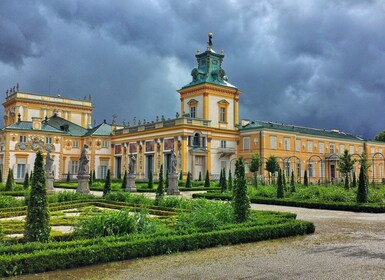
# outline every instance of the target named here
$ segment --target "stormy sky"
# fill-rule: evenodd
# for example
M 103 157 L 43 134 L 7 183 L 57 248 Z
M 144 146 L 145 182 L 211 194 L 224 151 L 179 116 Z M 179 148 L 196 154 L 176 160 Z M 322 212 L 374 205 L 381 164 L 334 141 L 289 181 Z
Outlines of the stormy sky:
M 132 118 L 152 120 L 158 115 L 172 118 L 179 109 L 178 89 L 191 81 L 190 71 L 196 66 L 195 53 L 197 49 L 205 50 L 208 32 L 214 32 L 213 44 L 216 51 L 225 50 L 225 57 L 223 65 L 230 82 L 243 91 L 240 101 L 240 118 L 273 121 L 319 128 L 331 129 L 336 128 L 346 132 L 371 138 L 385 128 L 385 1 L 269 0 L 264 1 L 246 0 L 176 1 L 157 0 L 139 1 L 119 0 L 66 0 L 61 1 L 45 0 L 0 0 L 0 89 L 4 98 L 6 90 L 18 82 L 22 91 L 78 98 L 91 94 L 95 108 L 94 117 L 99 124 L 104 119 L 110 122 L 113 114 L 117 115 L 119 124 L 124 120 L 132 122 Z

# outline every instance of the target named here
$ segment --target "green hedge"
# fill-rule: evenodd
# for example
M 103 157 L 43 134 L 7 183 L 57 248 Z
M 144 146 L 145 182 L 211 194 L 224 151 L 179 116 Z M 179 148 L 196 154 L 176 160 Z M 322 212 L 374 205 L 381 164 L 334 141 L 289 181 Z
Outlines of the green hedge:
M 53 270 L 70 268 L 94 264 L 165 254 L 173 252 L 193 250 L 217 246 L 259 241 L 269 239 L 300 235 L 306 234 L 314 232 L 314 225 L 308 222 L 293 220 L 286 223 L 275 225 L 244 227 L 240 223 L 238 227 L 226 230 L 222 230 L 203 233 L 197 233 L 186 235 L 179 235 L 159 236 L 147 239 L 128 241 L 122 241 L 111 239 L 107 242 L 102 242 L 88 246 L 81 246 L 76 242 L 72 242 L 73 247 L 54 249 L 49 249 L 49 243 L 39 245 L 41 250 L 33 250 L 27 253 L 9 254 L 4 254 L 0 256 L 0 275 L 4 276 L 43 272 Z
M 320 209 L 330 210 L 349 211 L 356 212 L 379 213 L 385 213 L 385 205 L 359 204 L 355 203 L 343 202 L 322 202 L 324 203 L 313 201 L 298 201 L 287 199 L 265 198 L 260 198 L 250 197 L 250 203 L 263 204 L 289 206 L 305 208 Z M 207 193 L 205 194 L 193 194 L 193 198 L 201 198 L 223 200 L 231 200 L 231 196 L 227 194 L 211 193 Z

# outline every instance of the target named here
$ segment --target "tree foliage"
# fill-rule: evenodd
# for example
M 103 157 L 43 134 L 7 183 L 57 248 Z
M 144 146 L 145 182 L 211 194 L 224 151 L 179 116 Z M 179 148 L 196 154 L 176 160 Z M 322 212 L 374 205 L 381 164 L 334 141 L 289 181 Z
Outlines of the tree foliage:
M 367 181 L 365 177 L 365 173 L 363 165 L 362 167 L 361 165 L 360 170 L 359 179 L 357 193 L 357 202 L 360 203 L 366 203 L 368 198 L 367 195 Z
M 267 159 L 266 164 L 266 168 L 265 168 L 269 173 L 269 180 L 270 182 L 270 177 L 272 173 L 273 175 L 280 169 L 279 164 L 276 157 L 275 156 L 271 156 Z
M 206 174 L 205 180 L 204 187 L 209 188 L 210 187 L 210 183 L 209 172 L 207 169 Z
M 187 175 L 186 184 L 186 188 L 191 188 L 191 179 L 190 172 L 188 172 Z
M 46 186 L 44 170 L 43 165 L 43 154 L 39 151 L 36 155 L 34 166 L 34 174 L 32 180 L 31 187 L 31 191 L 29 196 L 26 221 L 25 228 L 25 240 L 29 242 L 47 242 L 49 238 L 50 231 L 49 222 L 49 217 L 47 195 L 47 190 Z
M 110 169 L 108 169 L 105 181 L 103 192 L 103 196 L 107 196 L 106 195 L 111 192 L 111 182 L 110 173 Z
M 385 142 L 385 130 L 381 131 L 377 136 L 376 135 L 374 139 L 377 141 L 380 141 Z
M 9 170 L 6 183 L 5 190 L 7 191 L 11 191 L 12 189 L 13 184 L 12 181 L 12 171 L 10 168 Z
M 158 186 L 156 192 L 156 198 L 159 199 L 163 197 L 164 197 L 164 188 L 163 171 L 163 166 L 162 164 L 160 168 L 159 179 Z
M 341 173 L 345 175 L 345 183 L 344 181 L 345 186 L 345 190 L 349 190 L 349 175 L 350 173 L 353 169 L 355 161 L 349 153 L 347 149 L 345 149 L 343 154 L 340 156 L 338 164 L 338 167 Z
M 257 153 L 253 155 L 250 164 L 249 169 L 253 174 L 253 182 L 255 187 L 257 187 L 258 183 L 257 176 L 257 172 L 258 172 L 260 167 L 262 164 L 262 162 L 259 154 Z
M 278 172 L 277 189 L 277 198 L 284 198 L 284 190 L 283 179 L 283 175 L 281 169 L 279 169 Z
M 26 189 L 30 188 L 29 187 L 29 177 L 27 172 L 26 172 L 23 184 L 23 188 Z
M 294 175 L 294 171 L 292 169 L 291 175 L 290 188 L 290 192 L 296 192 L 295 185 Z
M 238 223 L 244 222 L 248 219 L 250 212 L 250 201 L 247 192 L 244 163 L 242 158 L 238 158 L 235 164 L 235 174 L 233 191 L 233 195 L 232 204 L 234 212 L 234 220 Z

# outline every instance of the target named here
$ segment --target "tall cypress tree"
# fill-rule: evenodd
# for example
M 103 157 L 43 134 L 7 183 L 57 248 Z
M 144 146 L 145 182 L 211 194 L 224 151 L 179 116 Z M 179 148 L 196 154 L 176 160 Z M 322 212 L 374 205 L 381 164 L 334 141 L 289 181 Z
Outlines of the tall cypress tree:
M 148 184 L 148 188 L 152 190 L 154 188 L 153 181 L 153 174 L 151 169 L 149 173 L 149 179 L 148 177 L 149 181 Z
M 357 173 L 353 172 L 353 177 L 351 186 L 354 190 L 357 186 L 357 183 L 356 174 Z
M 233 182 L 230 168 L 229 170 L 228 181 L 228 188 L 231 192 L 233 189 Z
M 187 175 L 186 184 L 186 188 L 191 188 L 191 181 L 190 172 L 188 172 Z
M 12 186 L 15 184 L 14 179 L 13 169 L 10 169 L 11 179 Z
M 29 181 L 32 182 L 33 178 L 33 171 L 31 170 L 29 178 Z
M 287 190 L 286 187 L 286 181 L 285 172 L 286 171 L 282 170 L 282 181 L 283 187 L 285 191 Z
M 235 176 L 233 194 L 232 204 L 234 212 L 234 220 L 238 223 L 244 222 L 248 219 L 250 211 L 250 201 L 247 192 L 244 163 L 242 158 L 238 158 L 235 165 Z
M 290 185 L 291 186 L 290 191 L 292 192 L 296 192 L 295 185 L 294 175 L 294 171 L 292 170 L 291 174 L 291 178 Z
M 68 171 L 67 175 L 66 182 L 70 182 L 70 174 Z
M 12 174 L 11 174 L 12 172 L 10 168 L 9 171 L 7 178 L 5 189 L 7 191 L 11 191 L 12 189 Z
M 107 194 L 111 192 L 111 183 L 110 172 L 110 168 L 109 170 L 108 168 L 107 173 L 104 186 L 103 193 L 103 197 L 107 195 Z
M 179 177 L 179 180 L 183 180 L 183 175 L 181 170 Z M 168 174 L 168 173 L 169 172 L 165 173 Z
M 160 199 L 160 198 L 164 197 L 164 190 L 163 173 L 163 165 L 161 165 L 160 170 L 159 176 L 159 180 L 157 189 L 156 194 L 156 199 Z
M 361 164 L 360 170 L 358 186 L 357 193 L 357 197 L 356 199 L 358 203 L 367 203 L 367 182 L 365 174 L 365 170 L 363 166 Z
M 204 186 L 204 187 L 209 188 L 210 186 L 210 182 L 209 173 L 207 169 L 206 176 Z
M 225 180 L 226 180 L 224 177 L 225 170 L 223 169 L 222 168 L 220 175 L 219 185 L 220 185 L 221 191 L 223 194 L 226 190 L 226 184 Z
M 89 182 L 89 186 L 92 186 L 93 182 L 92 170 L 90 173 Z
M 168 175 L 170 173 L 166 172 L 165 187 L 165 191 L 167 191 L 169 186 L 169 182 Z
M 304 173 L 304 186 L 308 186 L 308 181 L 307 170 L 305 170 Z
M 0 168 L 0 183 L 4 182 L 3 181 L 2 171 Z
M 26 172 L 23 184 L 23 188 L 26 189 L 30 188 L 29 187 L 29 177 L 27 172 Z
M 222 177 L 223 175 L 222 181 L 223 179 L 223 187 L 222 187 L 224 191 L 227 191 L 227 187 L 226 172 L 224 167 L 223 169 L 223 173 Z
M 121 185 L 122 189 L 125 189 L 127 184 L 127 170 L 125 170 L 124 175 L 122 182 L 122 187 Z
M 43 163 L 43 154 L 39 151 L 36 155 L 34 166 L 34 174 L 32 178 L 31 190 L 28 202 L 26 221 L 25 228 L 25 232 L 24 236 L 26 241 L 31 242 L 37 241 L 38 242 L 47 242 L 49 238 L 50 231 L 49 222 L 49 217 L 47 195 L 47 191 L 44 172 Z
M 200 170 L 199 174 L 198 181 L 202 181 L 202 175 Z
M 94 183 L 96 179 L 96 174 L 94 169 L 92 173 L 93 181 Z
M 279 169 L 278 172 L 277 189 L 277 198 L 284 198 L 284 193 L 283 178 L 281 169 Z

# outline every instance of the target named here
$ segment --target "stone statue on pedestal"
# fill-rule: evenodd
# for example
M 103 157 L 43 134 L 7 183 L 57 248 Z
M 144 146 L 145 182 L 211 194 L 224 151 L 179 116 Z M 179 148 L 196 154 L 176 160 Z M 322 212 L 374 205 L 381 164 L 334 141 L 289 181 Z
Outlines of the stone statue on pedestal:
M 46 158 L 45 168 L 46 174 L 46 181 L 47 191 L 50 192 L 54 191 L 54 187 L 53 184 L 54 180 L 53 165 L 54 159 L 51 157 L 50 152 L 48 152 Z
M 130 154 L 129 161 L 129 174 L 133 174 L 135 173 L 135 169 L 134 171 L 135 167 L 136 157 L 134 155 Z
M 90 176 L 89 171 L 89 160 L 87 156 L 87 153 L 88 145 L 84 145 L 79 161 L 79 165 L 78 176 L 77 175 L 78 180 L 78 184 L 77 193 L 81 193 L 88 194 L 90 193 L 89 184 L 89 180 Z
M 167 194 L 170 195 L 179 195 L 180 193 L 178 186 L 178 181 L 177 164 L 176 156 L 174 150 L 175 149 L 172 149 L 171 154 L 171 164 L 168 177 L 168 185 Z
M 174 174 L 178 172 L 176 170 L 177 168 L 177 163 L 176 156 L 174 150 L 172 150 L 171 153 L 171 167 L 169 171 L 170 174 Z
M 129 172 L 127 176 L 127 180 L 125 188 L 126 193 L 127 192 L 135 192 L 137 191 L 135 183 L 136 176 L 135 175 L 135 167 L 136 157 L 132 154 L 130 154 L 129 159 L 129 167 L 128 165 Z

